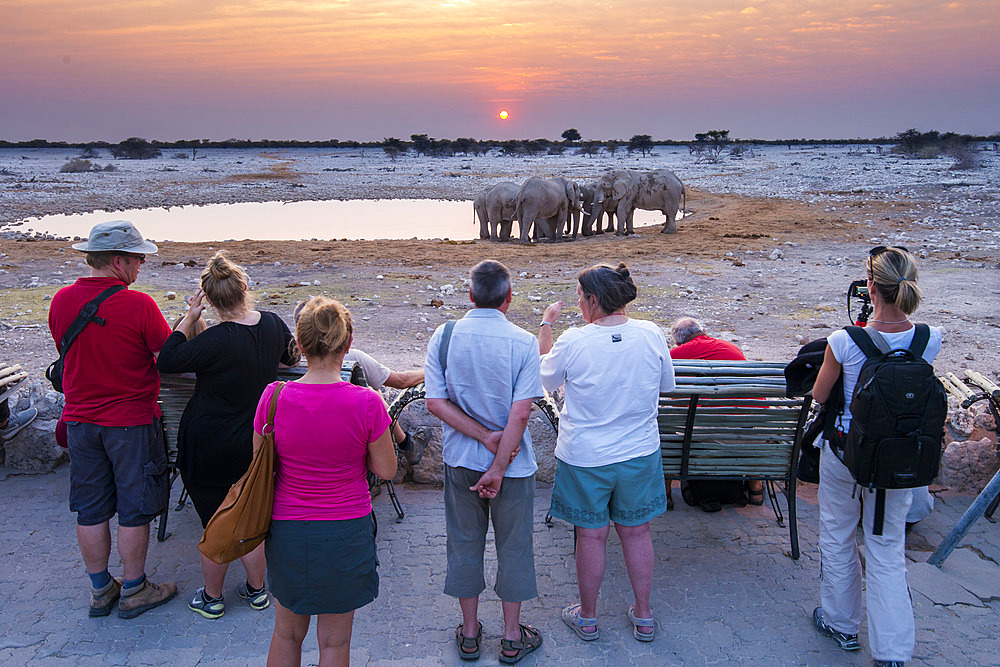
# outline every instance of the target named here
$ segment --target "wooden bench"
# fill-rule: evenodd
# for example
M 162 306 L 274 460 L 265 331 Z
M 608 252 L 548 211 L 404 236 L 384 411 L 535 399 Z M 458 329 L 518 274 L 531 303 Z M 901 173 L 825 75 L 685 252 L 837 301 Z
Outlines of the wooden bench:
M 180 472 L 177 466 L 177 438 L 181 417 L 194 391 L 195 379 L 192 374 L 170 375 L 163 374 L 161 380 L 158 401 L 161 408 L 171 487 L 179 476 Z M 355 362 L 345 362 L 340 373 L 343 380 L 362 386 L 368 386 L 361 367 Z M 382 482 L 386 485 L 392 503 L 397 515 L 397 522 L 402 520 L 404 513 L 395 492 L 393 484 L 390 480 L 380 480 L 370 473 L 369 482 L 374 492 Z M 278 380 L 292 381 L 302 376 L 306 370 L 304 366 L 278 370 Z M 168 506 L 160 516 L 157 537 L 158 541 L 163 541 L 169 536 L 167 532 Z M 186 502 L 186 491 L 182 490 L 180 497 L 175 509 L 180 510 Z
M 22 369 L 21 364 L 15 364 L 10 366 L 0 361 L 0 402 L 13 396 L 24 384 L 28 377 L 28 373 Z
M 658 419 L 664 477 L 685 480 L 763 480 L 779 526 L 784 524 L 774 484 L 781 481 L 787 504 L 792 559 L 798 559 L 800 553 L 797 533 L 795 472 L 803 433 L 811 404 L 811 397 L 785 398 L 784 363 L 731 361 L 674 360 L 677 389 L 660 396 Z

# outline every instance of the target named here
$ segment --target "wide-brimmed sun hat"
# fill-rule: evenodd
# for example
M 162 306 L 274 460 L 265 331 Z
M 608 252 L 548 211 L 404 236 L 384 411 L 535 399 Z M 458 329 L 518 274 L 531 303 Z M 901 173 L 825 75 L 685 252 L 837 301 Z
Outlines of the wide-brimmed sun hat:
M 86 252 L 115 252 L 143 254 L 157 253 L 158 247 L 153 243 L 145 240 L 131 221 L 117 220 L 97 224 L 91 230 L 88 241 L 77 243 L 70 246 L 75 250 Z

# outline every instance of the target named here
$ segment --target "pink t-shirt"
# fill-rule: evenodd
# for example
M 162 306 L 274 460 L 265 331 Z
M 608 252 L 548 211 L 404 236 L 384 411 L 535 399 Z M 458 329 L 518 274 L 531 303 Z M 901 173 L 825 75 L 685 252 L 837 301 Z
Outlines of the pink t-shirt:
M 367 479 L 366 455 L 368 445 L 383 435 L 391 424 L 383 399 L 373 390 L 344 382 L 332 384 L 307 384 L 288 381 L 278 399 L 275 421 L 276 478 L 272 519 L 277 520 L 342 520 L 363 517 L 372 511 Z M 258 405 L 254 420 L 254 430 L 261 435 L 266 421 L 269 404 L 277 383 L 272 383 L 265 388 Z

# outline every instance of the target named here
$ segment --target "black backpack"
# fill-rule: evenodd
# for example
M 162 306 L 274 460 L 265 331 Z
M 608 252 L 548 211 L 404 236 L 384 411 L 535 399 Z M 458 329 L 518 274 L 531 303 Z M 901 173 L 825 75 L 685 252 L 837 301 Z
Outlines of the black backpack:
M 852 419 L 844 447 L 843 461 L 860 486 L 878 490 L 876 501 L 875 534 L 880 536 L 884 514 L 884 490 L 913 488 L 929 485 L 938 474 L 947 410 L 947 395 L 932 366 L 921 357 L 929 340 L 929 326 L 918 323 L 909 349 L 891 350 L 883 337 L 875 329 L 852 326 L 845 329 L 866 356 L 850 404 Z

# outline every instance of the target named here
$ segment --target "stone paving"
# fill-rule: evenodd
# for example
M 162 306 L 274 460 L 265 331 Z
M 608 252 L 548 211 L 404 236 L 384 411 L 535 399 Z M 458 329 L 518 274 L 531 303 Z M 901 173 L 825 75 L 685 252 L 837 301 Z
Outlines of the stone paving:
M 799 520 L 802 556 L 797 562 L 788 558 L 788 531 L 777 524 L 769 507 L 728 508 L 710 515 L 681 504 L 676 487 L 677 508 L 652 523 L 657 562 L 653 586 L 653 608 L 660 625 L 656 642 L 635 642 L 625 615 L 630 594 L 619 543 L 612 532 L 607 570 L 599 606 L 601 639 L 585 644 L 562 624 L 560 608 L 576 600 L 572 533 L 566 524 L 544 525 L 550 490 L 539 489 L 536 505 L 535 549 L 540 597 L 524 605 L 523 620 L 542 630 L 544 646 L 521 664 L 618 665 L 698 665 L 743 662 L 753 664 L 870 665 L 866 633 L 860 634 L 864 651 L 848 655 L 812 629 L 810 617 L 818 596 L 817 510 L 813 486 L 800 487 Z M 68 470 L 65 465 L 49 475 L 23 476 L 0 469 L 0 664 L 142 665 L 243 665 L 264 663 L 273 623 L 272 611 L 254 612 L 234 592 L 243 570 L 235 564 L 226 582 L 227 613 L 213 622 L 188 611 L 185 601 L 201 584 L 195 544 L 201 532 L 192 507 L 170 512 L 168 541 L 151 545 L 147 569 L 154 580 L 174 579 L 181 590 L 177 600 L 132 620 L 87 618 L 88 584 L 74 538 L 74 519 L 67 506 Z M 382 582 L 380 598 L 356 614 L 352 651 L 355 664 L 458 665 L 453 636 L 460 617 L 456 602 L 442 594 L 445 545 L 442 492 L 428 487 L 398 488 L 407 517 L 398 525 L 385 494 L 375 500 Z M 981 519 L 941 571 L 923 562 L 972 500 L 943 491 L 935 511 L 909 535 L 910 579 L 918 629 L 914 665 L 1000 665 L 1000 530 Z M 489 589 L 483 599 L 484 649 L 480 664 L 497 665 L 501 625 L 498 599 Z M 314 629 L 305 641 L 304 664 L 317 664 Z M 491 551 L 486 579 L 496 573 Z

